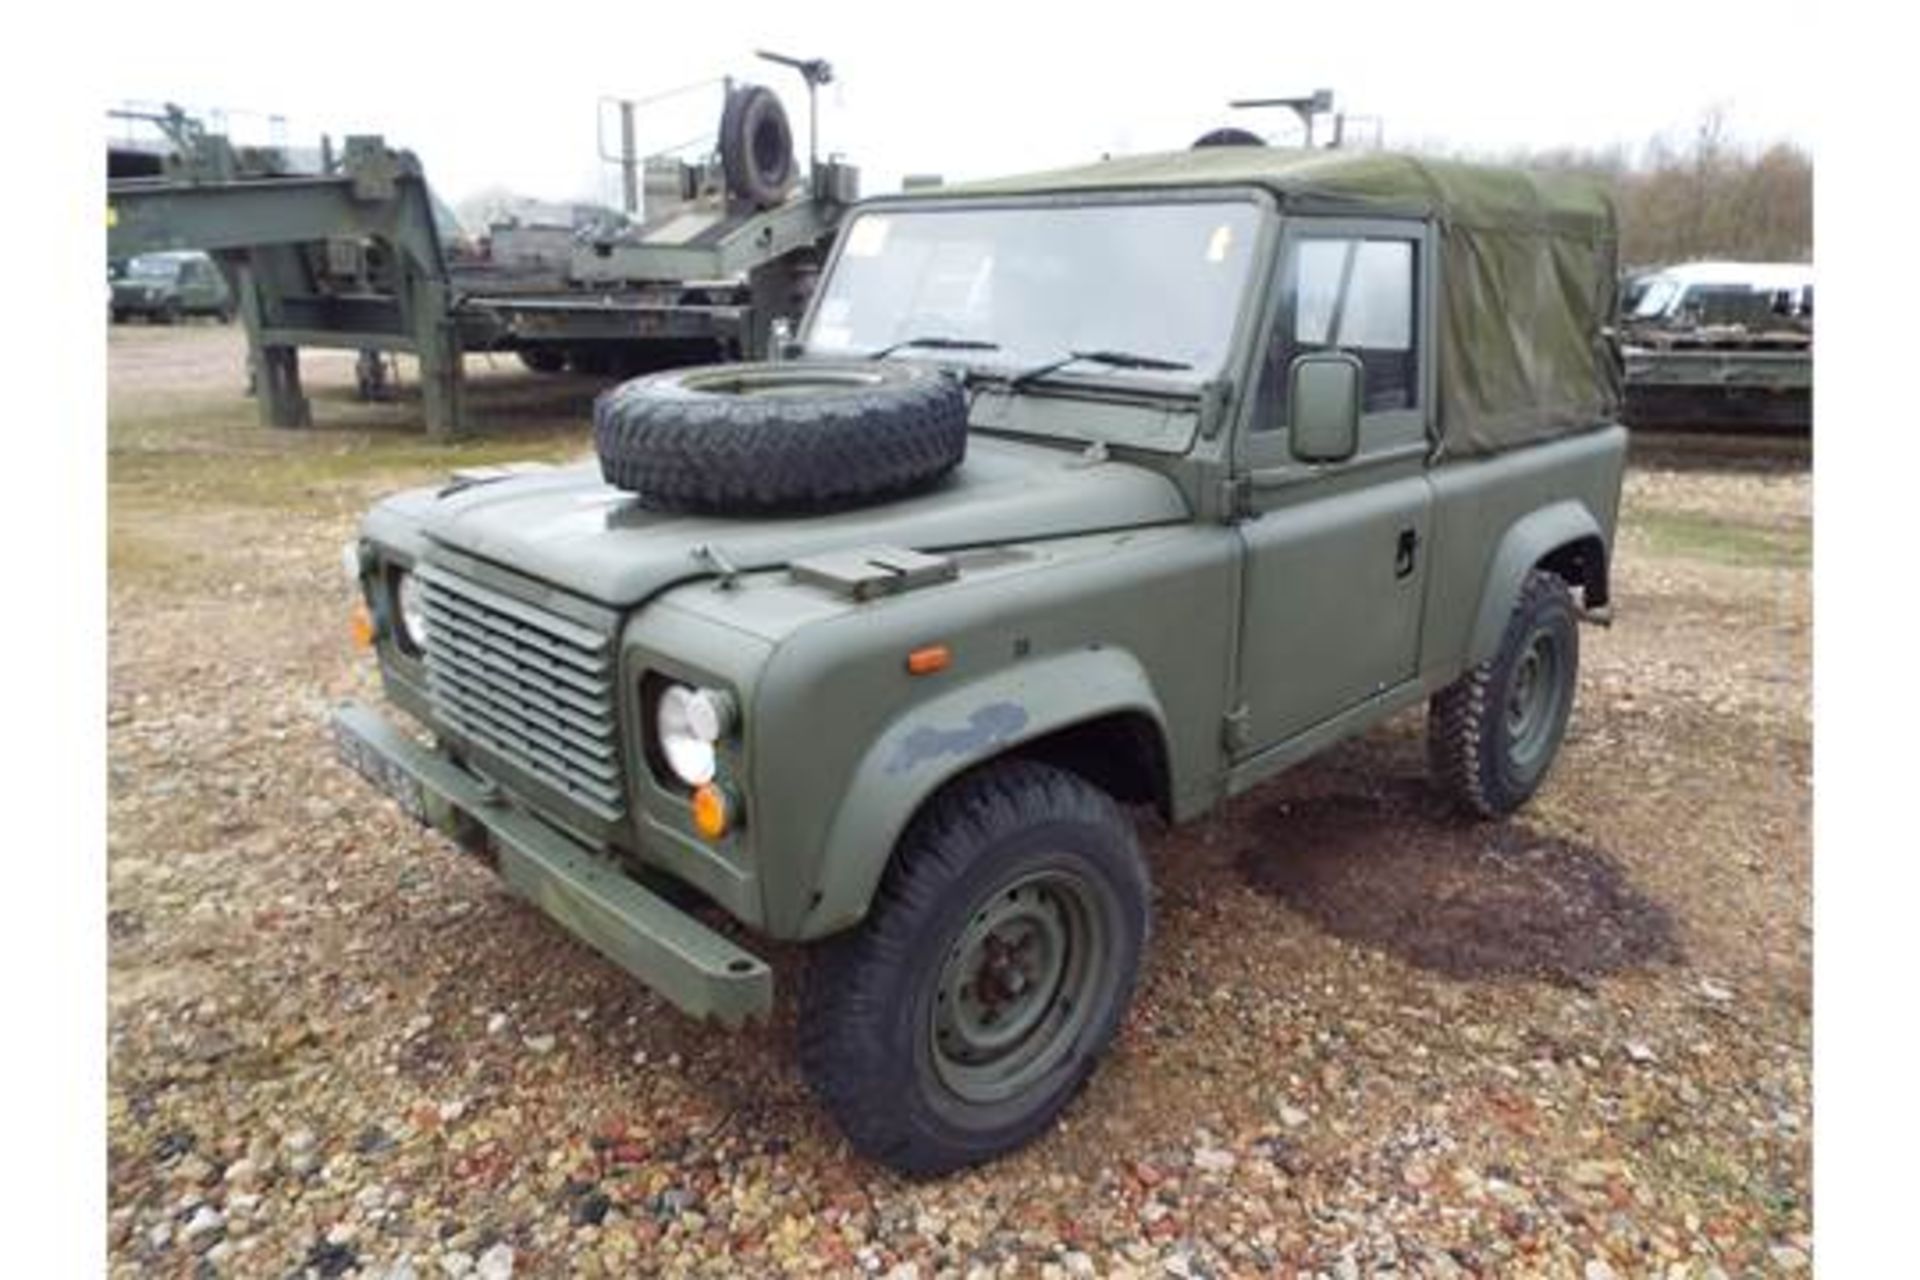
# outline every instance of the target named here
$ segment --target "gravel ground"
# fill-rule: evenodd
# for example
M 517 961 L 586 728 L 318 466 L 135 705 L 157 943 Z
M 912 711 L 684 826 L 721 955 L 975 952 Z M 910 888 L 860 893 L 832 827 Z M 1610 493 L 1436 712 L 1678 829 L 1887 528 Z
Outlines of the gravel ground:
M 1584 629 L 1581 703 L 1554 779 L 1521 818 L 1491 827 L 1447 817 L 1425 787 L 1417 714 L 1342 747 L 1176 833 L 1149 828 L 1158 931 L 1135 1008 L 1111 1057 L 1055 1133 L 1010 1160 L 935 1184 L 911 1184 L 853 1159 L 799 1080 L 789 999 L 771 1026 L 734 1034 L 690 1024 L 383 803 L 333 763 L 322 715 L 341 696 L 376 694 L 369 664 L 348 646 L 338 549 L 372 497 L 465 461 L 580 453 L 588 385 L 472 362 L 485 441 L 448 452 L 405 430 L 413 405 L 355 405 L 347 357 L 307 362 L 319 430 L 271 434 L 240 396 L 237 331 L 116 327 L 110 344 L 109 1245 L 113 1275 L 432 1276 L 851 1273 L 901 1276 L 1326 1274 L 1696 1276 L 1790 1273 L 1811 1266 L 1810 480 L 1804 443 L 1742 450 L 1684 441 L 1641 449 L 1628 481 L 1614 629 Z

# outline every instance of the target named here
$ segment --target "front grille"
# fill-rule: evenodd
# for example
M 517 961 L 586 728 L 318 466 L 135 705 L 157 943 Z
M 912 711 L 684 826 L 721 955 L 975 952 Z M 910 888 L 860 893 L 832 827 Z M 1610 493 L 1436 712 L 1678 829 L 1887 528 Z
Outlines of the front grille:
M 610 635 L 439 569 L 422 566 L 420 573 L 429 625 L 426 665 L 434 709 L 447 725 L 481 747 L 551 786 L 603 821 L 619 820 L 625 809 L 613 693 L 615 673 Z

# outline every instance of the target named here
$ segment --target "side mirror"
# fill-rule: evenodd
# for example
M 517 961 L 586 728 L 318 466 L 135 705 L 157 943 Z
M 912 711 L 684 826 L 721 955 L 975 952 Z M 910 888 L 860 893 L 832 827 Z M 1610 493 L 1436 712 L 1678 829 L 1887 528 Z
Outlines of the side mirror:
M 1335 463 L 1347 460 L 1356 453 L 1359 441 L 1359 421 L 1365 372 L 1358 358 L 1345 352 L 1326 351 L 1303 355 L 1294 360 L 1289 371 L 1289 425 L 1292 456 L 1301 461 L 1313 463 Z

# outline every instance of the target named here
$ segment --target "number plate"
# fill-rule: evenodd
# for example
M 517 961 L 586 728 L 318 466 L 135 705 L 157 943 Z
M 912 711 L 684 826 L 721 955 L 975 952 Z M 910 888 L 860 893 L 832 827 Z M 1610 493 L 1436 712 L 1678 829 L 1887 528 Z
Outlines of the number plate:
M 419 780 L 383 755 L 343 724 L 335 722 L 334 733 L 337 752 L 343 762 L 397 802 L 407 814 L 423 825 L 428 823 L 424 792 Z

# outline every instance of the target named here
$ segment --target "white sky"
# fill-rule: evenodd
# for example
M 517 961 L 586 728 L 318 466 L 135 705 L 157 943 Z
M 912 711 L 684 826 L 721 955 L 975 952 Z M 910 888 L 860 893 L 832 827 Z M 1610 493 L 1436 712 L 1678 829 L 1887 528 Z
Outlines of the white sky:
M 797 74 L 753 59 L 756 47 L 832 61 L 839 82 L 822 91 L 821 146 L 861 165 L 866 194 L 895 189 L 903 172 L 980 177 L 1097 158 L 1101 153 L 1177 148 L 1224 122 L 1277 133 L 1285 112 L 1229 112 L 1226 99 L 1335 89 L 1342 109 L 1383 119 L 1389 145 L 1436 140 L 1471 149 L 1643 142 L 1659 131 L 1682 139 L 1717 104 L 1738 139 L 1812 141 L 1803 59 L 1805 8 L 1763 3 L 1463 4 L 1110 4 L 985 3 L 841 5 L 747 2 L 595 4 L 572 0 L 548 5 L 177 5 L 131 40 L 106 45 L 108 96 L 281 114 L 294 142 L 373 131 L 421 156 L 432 184 L 451 202 L 496 183 L 542 199 L 614 198 L 618 181 L 594 156 L 598 98 L 640 97 L 724 73 L 768 83 L 783 93 L 803 151 L 805 98 Z M 642 116 L 641 144 L 666 145 L 713 128 L 720 98 L 717 87 Z M 272 27 L 280 44 L 263 56 L 258 40 Z M 236 136 L 265 126 L 234 117 Z

